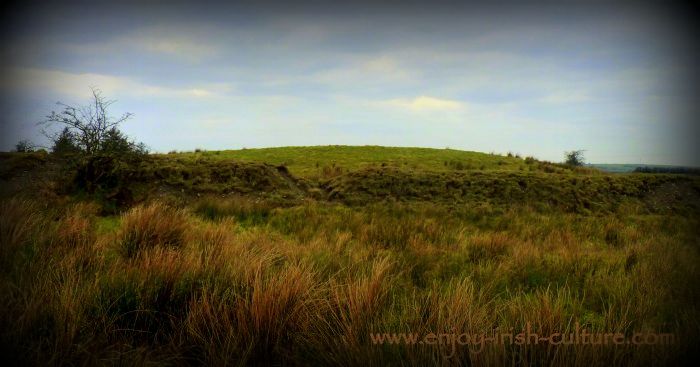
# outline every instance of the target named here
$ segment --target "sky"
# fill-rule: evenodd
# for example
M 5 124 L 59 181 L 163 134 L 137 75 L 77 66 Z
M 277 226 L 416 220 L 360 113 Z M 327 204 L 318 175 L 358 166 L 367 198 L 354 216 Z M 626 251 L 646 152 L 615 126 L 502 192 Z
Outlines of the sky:
M 115 117 L 127 111 L 135 115 L 121 126 L 124 132 L 157 152 L 200 148 L 210 150 L 284 146 L 341 145 L 416 146 L 502 153 L 511 152 L 552 161 L 563 161 L 565 151 L 584 149 L 587 162 L 700 165 L 698 124 L 694 121 L 699 109 L 695 65 L 699 60 L 689 8 L 648 2 L 562 1 L 555 2 L 497 1 L 487 5 L 465 2 L 295 2 L 265 1 L 228 3 L 149 1 L 141 2 L 28 2 L 5 5 L 2 11 L 0 66 L 1 150 L 11 150 L 19 139 L 29 139 L 39 145 L 50 145 L 40 132 L 46 115 L 61 108 L 55 103 L 88 104 L 92 86 L 100 89 L 106 97 L 117 101 L 110 108 Z

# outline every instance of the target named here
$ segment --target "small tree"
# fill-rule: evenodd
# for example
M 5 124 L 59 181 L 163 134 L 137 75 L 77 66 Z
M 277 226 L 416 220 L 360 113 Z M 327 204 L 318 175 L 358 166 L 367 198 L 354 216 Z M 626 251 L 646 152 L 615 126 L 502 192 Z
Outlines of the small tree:
M 24 153 L 29 152 L 33 152 L 34 150 L 34 145 L 29 141 L 25 139 L 23 139 L 18 142 L 15 146 L 15 151 L 18 152 L 22 152 Z
M 115 128 L 112 128 L 105 134 L 101 149 L 105 153 L 111 155 L 137 155 L 146 154 L 148 151 L 143 143 L 135 143 L 131 141 L 120 131 Z
M 107 207 L 115 207 L 132 201 L 131 187 L 138 174 L 137 167 L 148 152 L 144 144 L 131 142 L 119 129 L 119 125 L 131 117 L 132 113 L 126 113 L 115 119 L 108 113 L 108 109 L 115 101 L 105 99 L 99 89 L 93 88 L 91 102 L 83 106 L 74 106 L 58 103 L 64 109 L 59 112 L 52 112 L 43 123 L 48 126 L 57 125 L 61 127 L 60 133 L 52 135 L 45 133 L 53 142 L 52 150 L 55 155 L 63 157 L 63 187 L 67 190 L 81 190 L 101 198 Z
M 61 156 L 71 155 L 73 154 L 80 153 L 80 149 L 75 142 L 76 142 L 76 136 L 72 133 L 68 127 L 64 127 L 60 134 L 56 135 L 53 139 L 53 145 L 51 149 L 54 154 Z
M 118 130 L 119 125 L 133 116 L 131 113 L 126 113 L 118 118 L 114 118 L 109 115 L 108 109 L 115 101 L 104 98 L 100 90 L 92 87 L 92 102 L 84 106 L 73 106 L 58 102 L 57 104 L 64 108 L 59 112 L 52 111 L 43 123 L 47 125 L 59 124 L 64 128 L 61 134 L 48 137 L 54 141 L 54 148 L 59 141 L 63 145 L 69 139 L 78 150 L 88 156 L 94 156 L 104 151 L 105 144 L 110 136 L 114 136 L 113 132 Z
M 584 150 L 575 150 L 573 151 L 565 152 L 565 156 L 566 158 L 565 162 L 567 165 L 574 166 L 582 166 L 584 163 Z

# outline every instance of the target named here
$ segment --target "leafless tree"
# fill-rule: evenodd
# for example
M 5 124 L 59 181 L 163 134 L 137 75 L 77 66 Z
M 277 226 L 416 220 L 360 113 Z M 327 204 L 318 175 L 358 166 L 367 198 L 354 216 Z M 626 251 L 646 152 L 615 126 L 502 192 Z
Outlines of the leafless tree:
M 89 104 L 82 106 L 73 106 L 58 102 L 56 103 L 63 108 L 60 112 L 52 111 L 42 123 L 48 126 L 58 124 L 69 132 L 75 136 L 76 143 L 81 150 L 88 156 L 92 156 L 101 151 L 106 138 L 109 136 L 109 132 L 117 129 L 118 125 L 132 117 L 132 113 L 126 113 L 118 118 L 111 117 L 108 113 L 108 108 L 116 101 L 106 99 L 100 90 L 95 87 L 91 88 L 92 95 L 92 99 Z M 48 137 L 55 141 L 57 137 L 44 132 Z

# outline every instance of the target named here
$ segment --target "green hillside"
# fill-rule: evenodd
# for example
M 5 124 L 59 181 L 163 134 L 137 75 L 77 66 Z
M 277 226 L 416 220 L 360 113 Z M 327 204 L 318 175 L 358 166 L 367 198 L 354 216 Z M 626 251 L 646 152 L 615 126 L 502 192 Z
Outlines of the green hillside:
M 514 157 L 460 150 L 405 147 L 362 146 L 311 146 L 309 147 L 289 147 L 212 151 L 170 153 L 169 156 L 185 157 L 189 159 L 206 158 L 255 162 L 287 166 L 290 172 L 296 176 L 310 178 L 344 172 L 370 167 L 385 166 L 405 168 L 417 170 L 449 171 L 454 170 L 515 170 L 527 168 L 524 159 Z
M 380 201 L 427 202 L 452 205 L 490 205 L 498 207 L 525 205 L 568 212 L 612 212 L 621 206 L 640 206 L 652 212 L 678 211 L 685 212 L 695 210 L 700 184 L 698 178 L 685 175 L 651 174 L 611 174 L 587 167 L 574 167 L 527 158 L 445 149 L 411 148 L 368 146 L 319 146 L 187 152 L 149 155 L 137 163 L 116 165 L 109 159 L 92 163 L 104 171 L 97 183 L 102 200 L 115 210 L 156 197 L 169 197 L 188 202 L 203 196 L 251 196 L 271 201 L 278 205 L 296 205 L 304 201 L 341 202 L 350 205 L 364 205 Z M 10 179 L 4 190 L 9 197 L 20 191 L 42 190 L 42 186 L 30 189 L 53 163 L 48 155 L 36 153 L 8 153 L 0 157 L 0 176 Z M 74 175 L 58 178 L 59 186 L 70 187 L 76 183 Z

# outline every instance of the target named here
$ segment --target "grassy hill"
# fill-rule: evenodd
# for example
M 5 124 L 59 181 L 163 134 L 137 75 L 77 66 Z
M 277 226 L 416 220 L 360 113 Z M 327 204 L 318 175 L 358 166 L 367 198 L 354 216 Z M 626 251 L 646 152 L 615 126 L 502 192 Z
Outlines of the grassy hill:
M 103 196 L 123 207 L 155 197 L 177 197 L 186 201 L 209 195 L 227 196 L 244 195 L 272 201 L 279 205 L 295 205 L 304 200 L 340 202 L 349 205 L 362 205 L 378 201 L 426 202 L 454 205 L 494 205 L 500 207 L 524 205 L 570 212 L 593 212 L 614 210 L 624 204 L 640 205 L 654 212 L 661 210 L 693 210 L 698 203 L 700 179 L 684 175 L 652 174 L 611 174 L 587 167 L 574 167 L 528 158 L 446 149 L 363 146 L 319 146 L 187 152 L 150 155 L 137 164 L 115 166 L 105 178 Z M 25 177 L 29 181 L 14 184 L 21 190 L 39 179 L 26 173 L 36 171 L 41 175 L 52 162 L 46 154 L 30 153 L 26 154 L 5 154 L 0 157 L 0 177 Z M 110 162 L 96 162 L 100 167 Z
M 440 149 L 405 147 L 362 146 L 339 146 L 286 147 L 251 149 L 171 153 L 170 155 L 194 160 L 204 158 L 219 160 L 230 160 L 285 165 L 293 175 L 301 177 L 317 177 L 332 174 L 379 166 L 397 167 L 418 170 L 448 171 L 453 170 L 514 170 L 526 168 L 525 161 L 517 157 L 449 149 Z
M 611 175 L 590 167 L 575 167 L 511 155 L 500 155 L 449 149 L 367 146 L 315 146 L 311 147 L 282 147 L 276 148 L 186 152 L 155 155 L 150 166 L 155 178 L 161 178 L 170 186 L 203 194 L 252 193 L 269 193 L 278 198 L 312 198 L 318 200 L 338 201 L 352 205 L 362 205 L 380 200 L 419 201 L 447 204 L 512 206 L 517 205 L 532 205 L 542 208 L 579 212 L 611 211 L 625 203 L 633 202 L 647 206 L 648 199 L 661 189 L 672 192 L 682 191 L 696 197 L 698 181 L 687 177 L 666 175 Z M 232 166 L 271 165 L 257 172 L 265 172 L 267 177 L 236 174 Z M 671 194 L 671 199 L 660 200 L 669 204 L 666 208 L 686 210 L 689 205 L 696 205 L 697 200 L 684 201 L 674 200 Z M 261 189 L 260 182 L 272 182 Z M 652 205 L 652 212 L 661 209 L 656 205 Z

